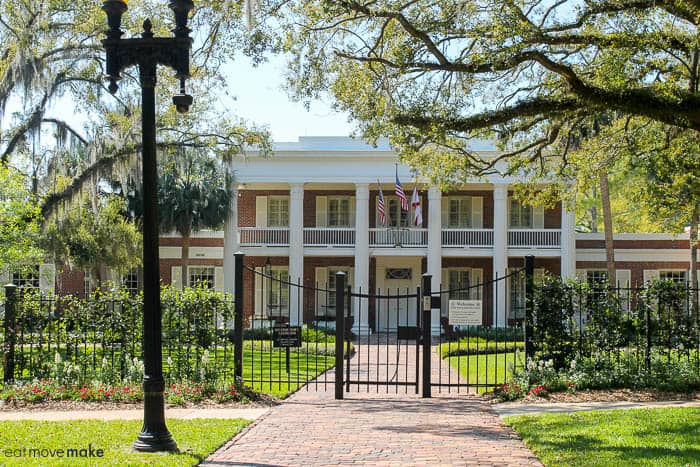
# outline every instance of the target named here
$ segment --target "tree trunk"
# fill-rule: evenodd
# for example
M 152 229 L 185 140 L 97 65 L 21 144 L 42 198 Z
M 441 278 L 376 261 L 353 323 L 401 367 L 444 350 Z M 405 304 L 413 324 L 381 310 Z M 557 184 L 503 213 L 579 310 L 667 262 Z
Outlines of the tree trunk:
M 604 227 L 606 262 L 608 281 L 610 287 L 615 287 L 616 281 L 613 234 L 613 227 L 609 188 L 607 169 L 600 170 L 600 186 Z
M 188 276 L 187 271 L 189 263 L 189 251 L 191 236 L 191 229 L 187 229 L 181 233 L 182 237 L 182 256 L 181 260 L 182 268 L 182 283 L 183 289 L 189 285 Z
M 591 222 L 591 232 L 595 233 L 598 232 L 597 221 L 598 223 L 598 212 L 597 207 L 594 203 L 590 208 Z M 592 189 L 592 196 L 595 201 L 596 198 L 596 194 L 597 196 L 595 185 Z
M 698 293 L 697 260 L 698 238 L 698 223 L 700 223 L 700 207 L 696 205 L 693 209 L 690 228 L 690 277 L 691 309 L 691 315 L 693 323 L 698 324 L 698 310 L 699 306 Z

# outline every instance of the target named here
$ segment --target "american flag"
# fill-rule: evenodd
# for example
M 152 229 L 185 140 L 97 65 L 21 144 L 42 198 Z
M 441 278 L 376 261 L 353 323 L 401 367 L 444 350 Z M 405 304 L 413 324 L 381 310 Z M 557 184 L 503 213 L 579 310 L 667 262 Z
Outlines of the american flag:
M 377 205 L 377 209 L 379 214 L 380 220 L 380 221 L 383 226 L 386 225 L 386 216 L 384 200 L 383 194 L 381 188 L 382 187 L 379 187 L 379 191 Z
M 408 201 L 405 193 L 402 187 L 397 174 L 396 175 L 395 192 L 396 196 L 400 199 L 401 203 L 401 209 L 404 211 L 408 211 L 409 209 Z

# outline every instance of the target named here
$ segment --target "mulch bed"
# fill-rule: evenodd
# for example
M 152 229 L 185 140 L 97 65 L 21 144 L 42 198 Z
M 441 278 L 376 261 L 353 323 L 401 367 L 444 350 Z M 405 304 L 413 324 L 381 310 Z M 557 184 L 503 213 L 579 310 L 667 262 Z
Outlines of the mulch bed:
M 561 403 L 584 402 L 647 402 L 670 401 L 700 401 L 700 391 L 685 393 L 666 392 L 655 390 L 609 389 L 605 390 L 586 390 L 578 391 L 572 394 L 564 392 L 558 393 L 551 393 L 546 397 L 526 397 L 518 401 L 514 401 L 528 404 L 539 403 Z M 489 403 L 496 404 L 502 402 L 493 394 L 485 396 Z

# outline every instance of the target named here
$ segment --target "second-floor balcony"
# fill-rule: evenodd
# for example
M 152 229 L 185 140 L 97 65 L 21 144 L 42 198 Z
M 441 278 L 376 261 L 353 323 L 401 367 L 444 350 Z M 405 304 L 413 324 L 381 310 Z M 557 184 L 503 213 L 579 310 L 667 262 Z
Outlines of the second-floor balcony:
M 428 228 L 371 228 L 369 232 L 369 246 L 377 248 L 423 248 L 428 246 Z M 303 230 L 304 247 L 328 247 L 353 248 L 355 244 L 355 229 L 351 227 L 308 227 Z M 561 229 L 509 229 L 507 241 L 510 248 L 534 248 L 557 249 L 561 247 Z M 476 229 L 442 228 L 441 238 L 442 248 L 492 248 L 494 240 L 494 229 Z M 240 245 L 244 247 L 289 247 L 289 227 L 240 227 Z

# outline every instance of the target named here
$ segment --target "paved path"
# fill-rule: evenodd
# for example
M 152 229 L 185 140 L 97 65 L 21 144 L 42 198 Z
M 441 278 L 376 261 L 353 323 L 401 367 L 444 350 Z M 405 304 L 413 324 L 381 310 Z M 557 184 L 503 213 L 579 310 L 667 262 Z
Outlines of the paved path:
M 490 409 L 488 405 L 473 397 L 444 394 L 430 399 L 419 398 L 412 387 L 393 394 L 395 387 L 386 393 L 386 388 L 371 387 L 371 392 L 356 392 L 354 385 L 341 402 L 333 399 L 332 387 L 326 392 L 300 391 L 262 417 L 207 459 L 202 466 L 274 466 L 371 465 L 375 466 L 422 465 L 537 466 L 541 465 L 513 431 L 506 426 Z M 415 368 L 415 355 L 409 347 L 408 355 L 400 355 L 398 372 L 394 369 L 396 348 L 389 346 L 391 357 L 381 356 L 381 347 L 372 349 L 370 360 L 374 369 L 360 374 L 360 379 L 382 373 L 396 376 L 399 381 L 404 380 L 407 366 L 409 376 Z M 361 348 L 355 358 L 361 358 L 363 353 Z
M 131 409 L 129 410 L 105 410 L 61 411 L 18 411 L 14 412 L 6 411 L 0 412 L 0 421 L 11 420 L 47 420 L 51 421 L 66 420 L 89 419 L 112 420 L 138 420 L 143 418 L 143 409 Z M 221 418 L 228 419 L 241 418 L 251 420 L 256 419 L 267 413 L 270 409 L 266 408 L 233 409 L 229 408 L 194 409 L 182 409 L 172 408 L 165 411 L 166 418 L 192 419 L 197 418 Z

